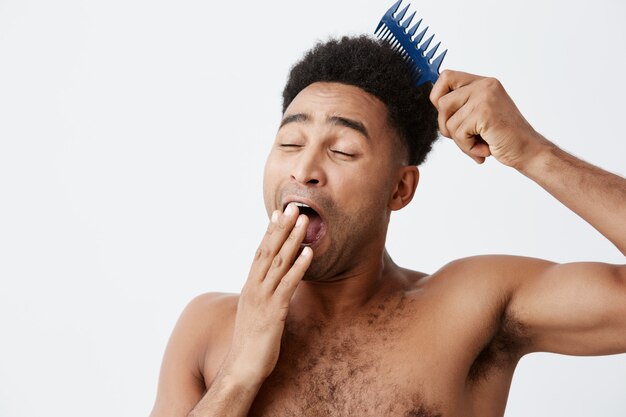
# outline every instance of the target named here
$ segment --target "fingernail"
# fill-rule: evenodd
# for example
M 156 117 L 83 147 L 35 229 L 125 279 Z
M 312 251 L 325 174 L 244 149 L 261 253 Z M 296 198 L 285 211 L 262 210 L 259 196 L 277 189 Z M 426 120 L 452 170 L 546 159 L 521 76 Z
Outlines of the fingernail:
M 289 203 L 285 211 L 285 215 L 290 216 L 294 214 L 295 212 L 295 206 L 293 203 Z
M 304 220 L 303 215 L 300 215 L 297 220 L 296 223 L 295 227 L 299 227 L 303 224 Z
M 271 220 L 272 222 L 276 223 L 278 219 L 279 214 L 277 210 L 276 210 L 272 213 Z
M 310 256 L 312 252 L 312 249 L 310 247 L 306 246 L 305 246 L 302 251 L 301 256 L 306 257 Z

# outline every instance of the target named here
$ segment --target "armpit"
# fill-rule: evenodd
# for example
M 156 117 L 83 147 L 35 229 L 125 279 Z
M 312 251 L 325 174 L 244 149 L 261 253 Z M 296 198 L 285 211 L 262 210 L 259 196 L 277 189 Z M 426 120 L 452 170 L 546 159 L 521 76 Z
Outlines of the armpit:
M 516 364 L 520 358 L 524 348 L 530 341 L 527 330 L 524 324 L 509 314 L 505 314 L 497 331 L 494 336 L 486 345 L 476 358 L 470 369 L 468 377 L 471 382 L 475 382 L 488 377 L 489 373 L 495 370 L 503 369 Z

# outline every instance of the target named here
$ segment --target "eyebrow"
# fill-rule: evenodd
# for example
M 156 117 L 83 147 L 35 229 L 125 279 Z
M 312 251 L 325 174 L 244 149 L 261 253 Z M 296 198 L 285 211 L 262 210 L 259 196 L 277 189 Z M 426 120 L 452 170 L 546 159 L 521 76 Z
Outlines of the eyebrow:
M 340 126 L 344 126 L 352 129 L 358 132 L 364 136 L 367 140 L 371 140 L 369 134 L 364 124 L 359 121 L 340 116 L 329 116 L 326 121 L 327 123 Z M 300 113 L 285 116 L 281 121 L 279 129 L 285 125 L 292 122 L 301 123 L 305 123 L 310 122 L 311 118 L 308 114 Z

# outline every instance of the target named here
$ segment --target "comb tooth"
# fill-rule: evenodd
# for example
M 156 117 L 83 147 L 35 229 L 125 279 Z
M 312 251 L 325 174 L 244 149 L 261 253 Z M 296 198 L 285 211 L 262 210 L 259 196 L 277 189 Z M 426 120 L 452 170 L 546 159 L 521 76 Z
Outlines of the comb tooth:
M 396 13 L 396 12 L 399 8 L 400 4 L 401 4 L 402 0 L 398 0 L 395 4 L 390 7 L 390 8 L 386 13 L 386 15 L 391 16 Z
M 419 49 L 423 52 L 421 53 L 425 53 L 429 46 L 431 42 L 434 37 L 434 34 L 433 34 L 421 45 Z
M 382 28 L 384 29 L 377 32 L 377 36 L 379 39 L 383 39 L 384 37 L 388 32 L 388 30 L 386 26 Z
M 407 32 L 410 37 L 411 37 L 414 35 L 422 21 L 422 19 L 421 19 Z
M 389 40 L 393 37 L 393 33 L 392 32 L 388 30 L 383 39 L 385 41 L 391 41 Z
M 407 11 L 410 5 L 410 2 L 394 19 L 395 21 L 399 23 L 403 18 Z
M 402 1 L 403 0 L 398 0 L 395 4 L 391 6 L 389 10 L 387 11 L 379 23 L 375 32 L 378 32 L 380 29 L 384 24 L 386 19 L 392 20 L 393 18 L 392 19 L 393 14 L 397 11 Z
M 444 51 L 436 58 L 434 60 L 430 65 L 433 70 L 438 74 L 439 74 L 439 69 L 444 58 L 447 52 L 447 49 Z
M 427 27 L 423 30 L 415 37 L 414 42 L 417 46 L 422 39 L 426 33 L 429 28 L 430 27 Z
M 413 12 L 407 19 L 406 18 L 402 24 L 402 27 L 405 29 L 407 29 L 410 24 L 416 13 L 417 12 Z
M 433 57 L 441 43 L 440 41 L 439 43 L 432 48 L 431 49 L 427 54 L 426 57 L 427 62 L 431 62 L 430 61 Z

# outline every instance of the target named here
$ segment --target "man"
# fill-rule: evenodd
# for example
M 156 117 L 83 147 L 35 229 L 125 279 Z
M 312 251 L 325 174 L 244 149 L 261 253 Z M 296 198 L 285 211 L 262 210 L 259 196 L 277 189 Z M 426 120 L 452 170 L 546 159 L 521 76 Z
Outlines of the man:
M 626 180 L 573 157 L 536 132 L 524 119 L 497 80 L 446 70 L 434 86 L 414 87 L 403 60 L 385 44 L 362 36 L 319 44 L 293 68 L 284 91 L 283 118 L 264 170 L 264 200 L 271 221 L 254 259 L 241 295 L 207 293 L 192 300 L 180 317 L 164 355 L 157 398 L 151 417 L 172 416 L 503 416 L 514 368 L 524 354 L 540 351 L 577 355 L 600 355 L 626 352 L 626 266 L 592 262 L 557 264 L 541 259 L 499 255 L 478 256 L 455 260 L 431 274 L 403 269 L 394 263 L 384 247 L 390 213 L 409 205 L 418 184 L 419 169 L 439 130 L 479 164 L 490 156 L 532 179 L 591 224 L 626 255 Z

